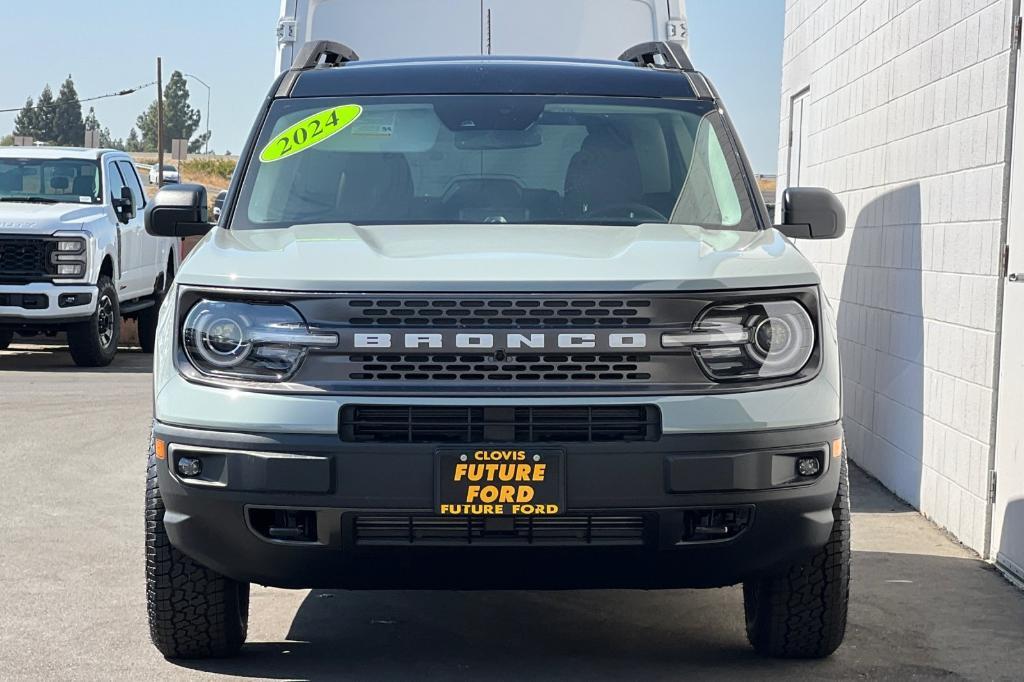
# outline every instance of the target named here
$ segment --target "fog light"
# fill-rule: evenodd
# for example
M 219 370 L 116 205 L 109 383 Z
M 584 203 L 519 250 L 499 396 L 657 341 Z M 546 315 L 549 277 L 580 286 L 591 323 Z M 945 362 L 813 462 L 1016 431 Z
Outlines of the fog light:
M 181 457 L 177 463 L 177 471 L 181 476 L 191 478 L 199 476 L 202 470 L 202 463 L 199 458 Z
M 797 468 L 799 475 L 803 477 L 810 477 L 815 476 L 820 472 L 821 466 L 819 461 L 817 458 L 809 457 L 803 457 L 798 459 Z

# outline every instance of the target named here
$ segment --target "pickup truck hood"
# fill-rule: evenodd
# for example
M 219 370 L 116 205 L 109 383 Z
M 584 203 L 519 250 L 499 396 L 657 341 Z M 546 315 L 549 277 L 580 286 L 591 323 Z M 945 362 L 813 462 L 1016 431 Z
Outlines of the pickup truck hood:
M 214 229 L 185 262 L 177 278 L 180 283 L 209 286 L 304 291 L 553 291 L 698 290 L 812 285 L 820 282 L 815 271 L 797 249 L 777 231 L 746 232 L 703 229 L 691 226 L 652 224 L 630 227 L 558 225 L 429 225 L 357 226 L 349 224 L 297 225 L 286 229 L 248 230 Z
M 81 230 L 85 223 L 105 216 L 105 208 L 100 205 L 46 204 L 12 203 L 0 203 L 0 234 L 51 234 L 58 231 Z

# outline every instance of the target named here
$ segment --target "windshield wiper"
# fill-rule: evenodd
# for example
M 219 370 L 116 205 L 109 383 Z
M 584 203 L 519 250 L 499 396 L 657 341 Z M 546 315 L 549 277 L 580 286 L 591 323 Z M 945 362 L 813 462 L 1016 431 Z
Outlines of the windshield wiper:
M 59 201 L 43 197 L 0 197 L 0 202 L 32 203 L 45 204 L 55 204 Z

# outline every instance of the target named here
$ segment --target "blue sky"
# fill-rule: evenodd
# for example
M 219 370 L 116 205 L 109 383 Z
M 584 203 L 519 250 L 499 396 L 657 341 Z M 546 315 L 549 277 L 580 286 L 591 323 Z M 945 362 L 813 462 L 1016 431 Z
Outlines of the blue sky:
M 136 0 L 103 0 L 99 3 L 6 1 L 3 14 L 6 30 L 0 46 L 0 109 L 22 105 L 28 96 L 36 97 L 46 82 L 55 90 L 70 72 L 82 98 L 128 88 L 154 80 L 156 56 L 164 57 L 165 79 L 174 69 L 194 74 L 212 86 L 212 147 L 219 152 L 239 150 L 274 74 L 274 35 L 280 0 L 175 0 L 171 3 Z M 724 98 L 757 173 L 774 173 L 777 161 L 784 0 L 688 0 L 694 62 L 713 79 Z M 124 137 L 156 93 L 154 87 L 136 94 L 94 103 L 98 118 L 117 137 Z M 193 105 L 205 110 L 207 90 L 197 83 L 191 86 Z M 14 114 L 0 114 L 0 135 L 11 132 Z M 99 40 L 105 33 L 113 37 L 108 44 Z

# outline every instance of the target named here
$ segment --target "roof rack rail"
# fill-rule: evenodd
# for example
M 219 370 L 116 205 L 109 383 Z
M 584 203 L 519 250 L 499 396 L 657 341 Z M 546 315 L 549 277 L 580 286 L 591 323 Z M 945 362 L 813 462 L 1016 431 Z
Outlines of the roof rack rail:
M 322 40 L 308 42 L 303 46 L 294 60 L 292 66 L 283 74 L 276 93 L 276 97 L 289 97 L 300 73 L 313 69 L 343 66 L 348 63 L 358 61 L 359 57 L 353 49 L 344 44 L 331 41 Z
M 291 70 L 306 70 L 324 66 L 329 67 L 340 66 L 346 63 L 358 61 L 359 57 L 353 49 L 344 44 L 325 40 L 308 42 L 303 46 L 293 62 Z
M 638 44 L 628 49 L 619 57 L 620 61 L 634 62 L 637 66 L 645 67 L 675 69 L 685 71 L 694 71 L 694 68 L 684 48 L 680 44 L 673 42 L 659 41 Z

